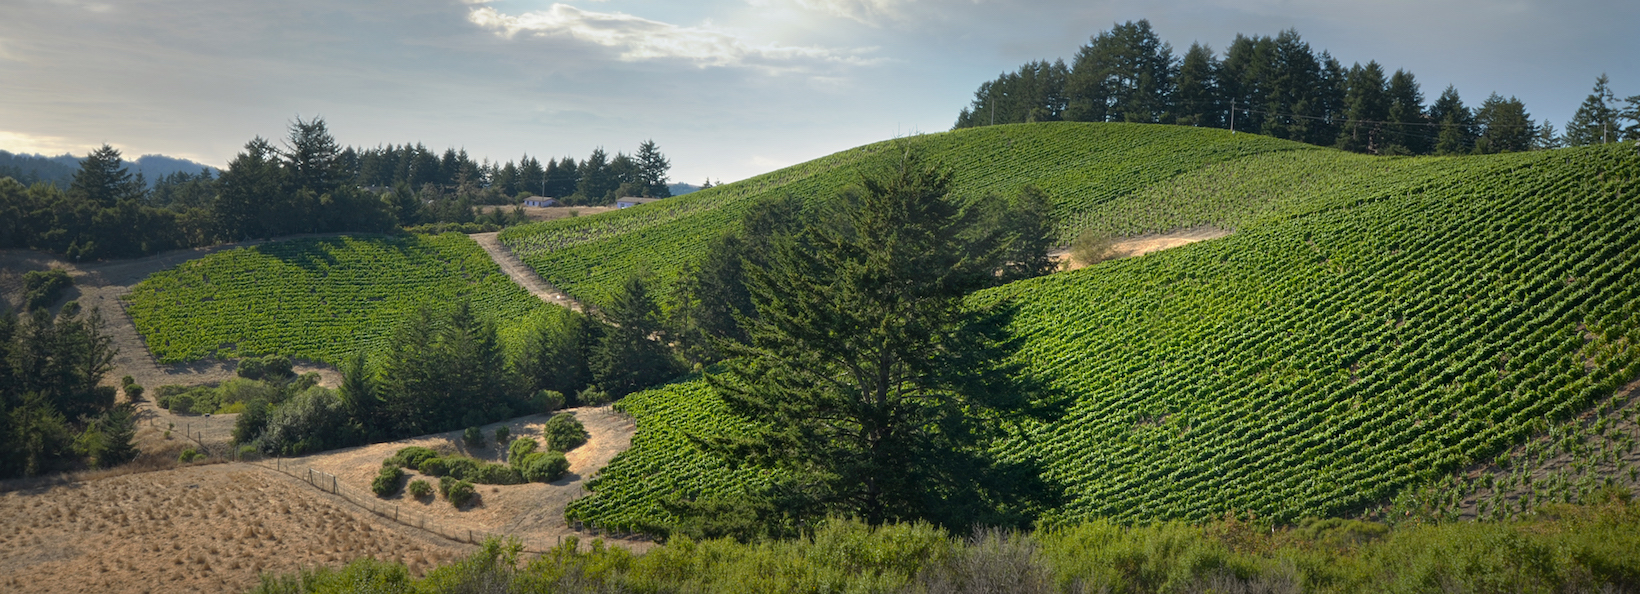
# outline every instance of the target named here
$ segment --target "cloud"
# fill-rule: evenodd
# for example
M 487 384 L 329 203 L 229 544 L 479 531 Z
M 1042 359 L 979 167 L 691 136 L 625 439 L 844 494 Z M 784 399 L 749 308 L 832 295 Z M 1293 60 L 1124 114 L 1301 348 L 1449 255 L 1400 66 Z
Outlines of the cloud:
M 876 61 L 859 55 L 875 49 L 839 50 L 816 47 L 758 44 L 736 35 L 710 26 L 681 26 L 617 12 L 609 13 L 588 11 L 562 4 L 553 4 L 549 9 L 514 15 L 504 14 L 486 5 L 469 10 L 468 21 L 511 39 L 521 33 L 541 37 L 564 37 L 620 50 L 619 58 L 624 61 L 679 59 L 693 62 L 700 67 L 756 66 L 775 71 L 794 69 L 803 64 L 823 63 L 849 65 L 864 65 Z
M 905 17 L 900 7 L 912 0 L 795 0 L 796 4 L 806 9 L 824 12 L 876 27 L 886 20 L 897 20 Z
M 51 156 L 65 154 L 75 151 L 85 152 L 86 148 L 83 143 L 74 142 L 62 137 L 54 136 L 35 135 L 19 132 L 0 130 L 0 148 L 18 154 L 37 154 Z

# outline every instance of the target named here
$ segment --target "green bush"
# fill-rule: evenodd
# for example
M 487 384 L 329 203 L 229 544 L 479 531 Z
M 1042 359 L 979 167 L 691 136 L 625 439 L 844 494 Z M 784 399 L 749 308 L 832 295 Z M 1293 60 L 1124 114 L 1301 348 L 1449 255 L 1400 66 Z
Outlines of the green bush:
M 521 474 L 516 470 L 506 465 L 489 463 L 465 456 L 452 456 L 440 458 L 430 458 L 423 461 L 417 469 L 423 474 L 462 480 L 483 484 L 509 485 L 524 482 Z
M 566 452 L 586 442 L 588 435 L 582 423 L 570 413 L 560 413 L 550 418 L 543 430 L 547 449 L 562 452 Z
M 411 446 L 400 449 L 395 455 L 388 458 L 384 463 L 390 463 L 396 466 L 410 468 L 419 470 L 424 461 L 438 457 L 438 453 L 429 448 L 418 446 Z
M 191 394 L 184 393 L 169 397 L 160 403 L 173 413 L 182 414 L 191 414 L 194 403 L 194 400 Z
M 130 384 L 122 387 L 128 402 L 141 402 L 144 392 L 144 388 L 140 385 L 134 384 Z
M 576 399 L 579 405 L 586 406 L 600 406 L 612 402 L 613 400 L 609 393 L 594 387 L 589 386 L 576 395 Z
M 501 426 L 494 430 L 494 443 L 499 444 L 504 444 L 509 443 L 510 431 L 509 427 L 505 426 Z
M 481 464 L 470 474 L 464 478 L 474 483 L 496 485 L 511 485 L 525 482 L 520 471 L 510 466 L 498 464 Z
M 404 474 L 403 470 L 395 465 L 385 465 L 372 481 L 371 490 L 379 497 L 387 497 L 399 492 Z
M 531 407 L 533 408 L 532 413 L 549 413 L 563 407 L 565 403 L 565 396 L 560 392 L 549 390 L 540 390 L 533 395 L 530 400 Z
M 454 480 L 447 488 L 445 494 L 446 499 L 455 507 L 459 508 L 465 505 L 475 497 L 476 493 L 476 489 L 472 483 L 464 480 Z M 443 485 L 443 481 L 441 481 L 441 488 Z
M 449 464 L 447 460 L 443 458 L 434 457 L 423 460 L 417 467 L 418 472 L 425 475 L 438 477 L 442 477 L 449 474 Z
M 433 492 L 433 487 L 425 480 L 421 479 L 417 479 L 410 482 L 408 486 L 408 490 L 412 496 L 419 498 L 424 498 L 430 496 Z
M 520 466 L 524 457 L 531 453 L 535 452 L 539 444 L 535 439 L 526 437 L 519 437 L 510 444 L 508 450 L 508 464 L 516 468 Z
M 74 283 L 66 271 L 58 268 L 45 271 L 31 271 L 24 274 L 24 287 L 25 291 L 24 308 L 31 310 L 48 307 L 59 299 L 64 291 Z
M 468 447 L 475 448 L 482 448 L 486 445 L 482 431 L 477 426 L 470 426 L 463 432 L 463 441 Z
M 179 455 L 178 461 L 182 463 L 189 463 L 206 458 L 206 454 L 199 451 L 192 447 L 187 447 Z
M 569 464 L 562 453 L 554 451 L 534 452 L 523 457 L 520 470 L 524 479 L 531 482 L 550 482 L 563 476 L 569 468 Z

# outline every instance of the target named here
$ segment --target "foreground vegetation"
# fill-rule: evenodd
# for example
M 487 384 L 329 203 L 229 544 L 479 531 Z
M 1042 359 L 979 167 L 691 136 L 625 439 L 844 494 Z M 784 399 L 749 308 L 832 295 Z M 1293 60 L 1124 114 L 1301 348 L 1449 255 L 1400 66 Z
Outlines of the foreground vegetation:
M 1606 505 L 1559 508 L 1511 522 L 1388 525 L 1348 520 L 1314 520 L 1274 531 L 1257 522 L 1228 519 L 1197 525 L 1170 523 L 1129 527 L 1098 521 L 1031 533 L 981 531 L 962 539 L 923 524 L 893 524 L 872 528 L 856 522 L 832 520 L 800 539 L 743 544 L 730 540 L 695 541 L 681 537 L 640 555 L 594 542 L 589 549 L 572 540 L 534 559 L 523 558 L 516 547 L 492 539 L 468 558 L 436 568 L 417 580 L 400 564 L 363 558 L 341 568 L 323 568 L 292 575 L 265 575 L 256 593 L 399 592 L 889 592 L 1019 592 L 1363 592 L 1617 592 L 1640 581 L 1640 507 L 1614 496 Z

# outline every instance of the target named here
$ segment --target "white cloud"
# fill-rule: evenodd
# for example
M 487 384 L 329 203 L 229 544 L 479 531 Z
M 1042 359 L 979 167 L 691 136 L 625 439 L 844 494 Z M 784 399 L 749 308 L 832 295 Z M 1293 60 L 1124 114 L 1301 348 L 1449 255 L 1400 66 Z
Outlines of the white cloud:
M 0 148 L 17 154 L 38 154 L 52 156 L 78 151 L 85 153 L 86 147 L 81 143 L 77 143 L 58 136 L 35 135 L 19 132 L 0 130 Z
M 467 18 L 473 23 L 496 32 L 500 36 L 511 38 L 521 33 L 544 37 L 565 37 L 620 50 L 619 58 L 625 62 L 658 59 L 679 59 L 691 61 L 702 67 L 751 65 L 777 71 L 791 69 L 803 63 L 825 63 L 859 65 L 874 62 L 859 55 L 871 49 L 850 50 L 754 43 L 740 36 L 709 26 L 681 26 L 617 12 L 608 13 L 588 11 L 562 4 L 553 4 L 549 9 L 514 15 L 504 14 L 487 5 L 471 9 Z
M 795 0 L 796 4 L 806 9 L 824 12 L 874 26 L 880 25 L 883 20 L 899 20 L 905 16 L 900 7 L 914 0 Z

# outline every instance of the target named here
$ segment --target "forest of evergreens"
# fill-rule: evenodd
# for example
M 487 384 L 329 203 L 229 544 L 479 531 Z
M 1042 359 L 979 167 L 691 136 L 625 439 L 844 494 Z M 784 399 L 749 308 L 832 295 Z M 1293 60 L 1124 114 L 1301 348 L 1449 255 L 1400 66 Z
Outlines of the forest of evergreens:
M 955 128 L 1040 121 L 1141 122 L 1225 128 L 1353 151 L 1384 155 L 1500 153 L 1640 139 L 1640 95 L 1619 99 L 1602 73 L 1593 90 L 1561 132 L 1548 120 L 1535 120 L 1518 98 L 1493 92 L 1477 106 L 1466 105 L 1455 88 L 1449 85 L 1430 103 L 1413 73 L 1401 68 L 1392 73 L 1375 61 L 1345 65 L 1325 50 L 1316 53 L 1295 29 L 1283 31 L 1274 37 L 1237 35 L 1221 57 L 1208 45 L 1193 43 L 1180 57 L 1145 20 L 1115 25 L 1080 47 L 1069 65 L 1063 60 L 1031 62 L 980 85 L 970 106 L 960 112 Z
M 528 155 L 516 163 L 475 162 L 463 151 L 448 149 L 441 156 L 419 144 L 362 149 L 339 146 L 322 119 L 293 121 L 282 147 L 260 137 L 252 139 L 221 174 L 176 172 L 159 178 L 151 187 L 139 176 L 132 175 L 118 150 L 106 145 L 88 155 L 65 188 L 46 177 L 14 167 L 0 170 L 0 248 L 30 248 L 61 254 L 73 261 L 141 256 L 174 249 L 303 233 L 346 232 L 388 232 L 421 225 L 470 224 L 489 230 L 526 221 L 521 211 L 496 209 L 480 214 L 474 206 L 516 204 L 526 195 L 550 195 L 569 205 L 600 205 L 623 196 L 669 197 L 667 172 L 671 164 L 652 141 L 642 144 L 634 155 L 609 155 L 600 148 L 579 163 L 568 157 L 543 164 Z

